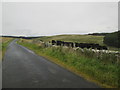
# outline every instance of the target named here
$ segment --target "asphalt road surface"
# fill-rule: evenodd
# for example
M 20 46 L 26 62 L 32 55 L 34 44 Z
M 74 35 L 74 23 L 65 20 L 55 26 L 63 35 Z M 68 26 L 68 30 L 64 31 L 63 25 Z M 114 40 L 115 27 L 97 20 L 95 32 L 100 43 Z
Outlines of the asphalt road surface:
M 15 43 L 15 41 L 12 41 L 7 48 L 7 50 L 4 57 L 3 65 L 2 67 L 3 71 L 2 76 L 3 74 L 2 81 L 2 87 L 5 88 L 99 88 L 99 86 L 94 83 L 87 81 L 81 77 L 76 75 L 73 73 L 59 66 L 54 63 L 49 61 L 42 57 L 35 54 L 35 53 L 24 47 Z

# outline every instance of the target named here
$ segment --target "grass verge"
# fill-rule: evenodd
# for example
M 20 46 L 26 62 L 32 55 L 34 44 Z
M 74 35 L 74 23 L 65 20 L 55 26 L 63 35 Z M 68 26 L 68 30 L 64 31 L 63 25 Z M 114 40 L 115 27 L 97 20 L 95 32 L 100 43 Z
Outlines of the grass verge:
M 0 59 L 2 60 L 5 54 L 7 47 L 9 44 L 13 39 L 14 38 L 7 38 L 3 37 L 1 38 L 2 40 L 0 44 Z

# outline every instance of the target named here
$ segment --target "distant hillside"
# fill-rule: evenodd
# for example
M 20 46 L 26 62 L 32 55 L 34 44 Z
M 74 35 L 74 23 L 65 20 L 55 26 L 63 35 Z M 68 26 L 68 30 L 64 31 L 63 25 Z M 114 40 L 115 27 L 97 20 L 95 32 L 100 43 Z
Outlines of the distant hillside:
M 100 36 L 104 36 L 110 33 L 89 33 L 91 34 L 87 34 L 90 35 Z
M 97 43 L 101 45 L 103 45 L 103 40 L 104 36 L 99 36 L 85 35 L 58 35 L 54 36 L 45 36 L 37 39 L 39 40 L 43 40 L 41 41 L 47 42 L 53 40 L 59 40 L 69 42 L 74 42 L 87 43 Z
M 35 37 L 31 36 L 28 37 L 24 36 L 0 36 L 2 37 L 15 38 L 20 38 L 27 39 L 31 39 L 43 37 L 44 36 L 33 36 Z
M 115 47 L 120 48 L 120 31 L 118 31 L 116 32 L 111 33 L 107 34 L 104 38 L 104 41 L 103 42 L 108 45 L 111 46 Z

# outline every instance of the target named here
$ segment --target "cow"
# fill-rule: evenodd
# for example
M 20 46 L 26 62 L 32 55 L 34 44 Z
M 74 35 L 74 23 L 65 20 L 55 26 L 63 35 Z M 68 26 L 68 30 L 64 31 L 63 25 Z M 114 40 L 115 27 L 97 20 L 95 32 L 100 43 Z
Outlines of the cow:
M 85 44 L 83 43 L 78 43 L 79 48 L 83 48 L 81 49 L 85 48 Z
M 56 41 L 54 40 L 52 40 L 52 45 L 55 45 L 56 43 Z
M 102 46 L 103 51 L 104 50 L 108 50 L 109 49 L 105 46 Z
M 79 47 L 79 43 L 75 43 L 75 47 Z
M 56 43 L 57 44 L 55 45 L 62 46 L 62 41 L 58 41 L 57 39 Z
M 64 42 L 64 45 L 68 47 L 70 46 L 69 42 Z

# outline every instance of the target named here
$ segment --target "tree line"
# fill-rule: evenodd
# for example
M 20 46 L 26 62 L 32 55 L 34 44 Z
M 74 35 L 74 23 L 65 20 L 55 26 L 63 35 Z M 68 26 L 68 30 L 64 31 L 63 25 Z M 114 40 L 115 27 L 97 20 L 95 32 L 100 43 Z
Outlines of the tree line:
M 106 45 L 115 47 L 120 48 L 120 31 L 118 31 L 116 32 L 110 33 L 105 35 L 104 40 L 103 41 Z

